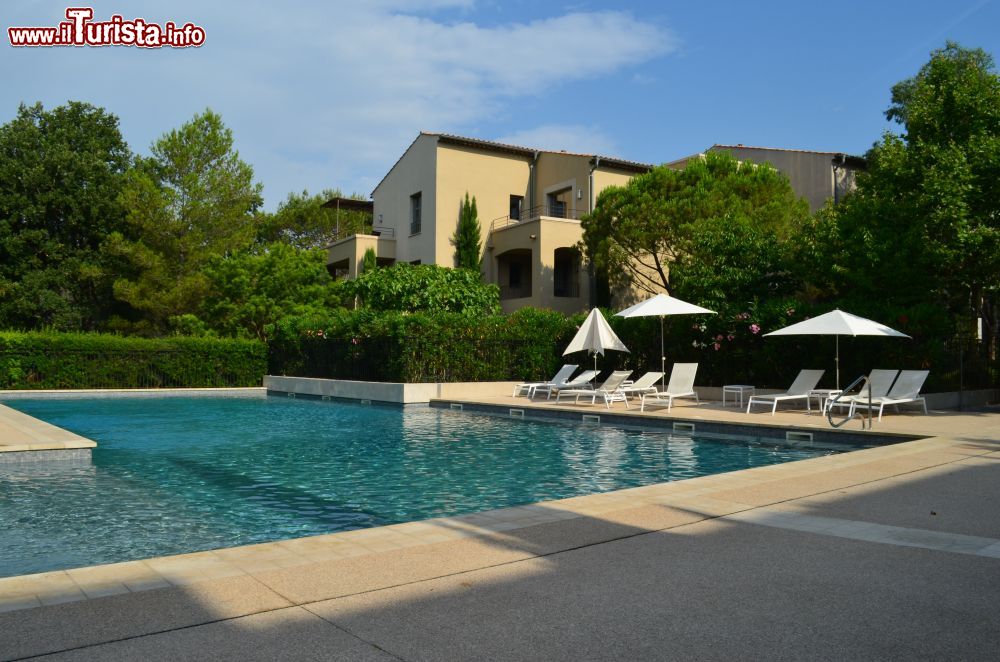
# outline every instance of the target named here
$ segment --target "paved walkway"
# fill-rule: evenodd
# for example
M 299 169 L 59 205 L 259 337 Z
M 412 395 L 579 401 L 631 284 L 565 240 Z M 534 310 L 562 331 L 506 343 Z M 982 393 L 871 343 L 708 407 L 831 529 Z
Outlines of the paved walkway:
M 51 652 L 46 659 L 113 660 L 152 659 L 497 660 L 718 659 L 995 659 L 1000 629 L 1000 413 L 983 412 L 963 415 L 897 416 L 882 423 L 896 431 L 939 435 L 928 439 L 833 456 L 476 515 L 149 561 L 162 585 L 130 583 L 141 567 L 127 564 L 48 574 L 52 591 L 37 583 L 42 575 L 0 580 L 0 603 L 11 609 L 0 614 L 0 659 L 19 659 Z M 673 414 L 724 419 L 733 414 L 702 406 Z M 30 597 L 22 588 L 35 581 Z

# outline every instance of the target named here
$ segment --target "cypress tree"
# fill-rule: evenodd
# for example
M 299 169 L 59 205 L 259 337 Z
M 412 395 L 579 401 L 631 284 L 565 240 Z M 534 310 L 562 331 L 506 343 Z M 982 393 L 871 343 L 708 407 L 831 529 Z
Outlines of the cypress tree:
M 457 229 L 451 241 L 455 248 L 455 264 L 457 268 L 463 268 L 480 272 L 481 230 L 475 197 L 470 198 L 467 191 L 461 210 Z

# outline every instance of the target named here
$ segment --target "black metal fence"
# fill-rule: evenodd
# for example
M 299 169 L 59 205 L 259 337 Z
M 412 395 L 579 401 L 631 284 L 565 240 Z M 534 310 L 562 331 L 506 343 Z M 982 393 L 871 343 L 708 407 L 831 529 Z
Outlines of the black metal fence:
M 512 340 L 497 340 L 485 339 L 460 341 L 425 338 L 371 337 L 364 338 L 349 337 L 345 338 L 307 338 L 291 343 L 273 342 L 269 347 L 268 367 L 271 374 L 367 381 L 422 383 L 427 382 L 493 381 L 540 379 L 548 378 L 561 363 L 562 358 L 553 343 L 540 345 Z
M 384 382 L 434 382 L 536 380 L 549 378 L 563 363 L 574 362 L 590 368 L 593 359 L 582 352 L 563 358 L 565 343 L 486 339 L 457 339 L 378 337 L 348 337 L 344 338 L 305 338 L 289 343 L 272 342 L 269 346 L 268 369 L 271 374 Z M 842 385 L 875 368 L 930 369 L 925 391 L 932 392 L 1000 388 L 1000 365 L 995 358 L 996 350 L 979 341 L 915 342 L 873 338 L 840 338 Z M 729 383 L 747 383 L 770 388 L 787 387 L 801 368 L 826 368 L 825 384 L 834 385 L 834 339 L 830 337 L 791 337 L 787 339 L 769 339 L 751 351 L 721 352 L 689 344 L 666 347 L 668 373 L 673 362 L 699 362 L 698 385 L 719 386 Z M 631 354 L 612 352 L 597 358 L 598 370 L 632 369 L 636 374 L 660 368 L 659 337 L 626 338 Z

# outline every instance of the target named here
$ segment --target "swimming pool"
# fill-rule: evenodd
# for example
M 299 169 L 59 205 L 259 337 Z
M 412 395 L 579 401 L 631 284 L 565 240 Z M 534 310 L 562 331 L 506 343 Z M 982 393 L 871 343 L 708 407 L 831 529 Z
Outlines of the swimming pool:
M 465 513 L 700 476 L 830 454 L 831 450 L 679 437 L 669 433 L 501 418 L 420 407 L 386 407 L 284 398 L 176 397 L 168 398 L 92 398 L 13 400 L 6 405 L 99 442 L 90 462 L 38 462 L 0 465 L 0 577 L 284 539 Z

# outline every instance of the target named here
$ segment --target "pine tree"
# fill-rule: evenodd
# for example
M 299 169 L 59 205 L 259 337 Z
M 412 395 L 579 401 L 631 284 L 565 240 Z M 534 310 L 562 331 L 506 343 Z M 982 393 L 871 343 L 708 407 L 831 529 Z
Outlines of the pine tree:
M 455 248 L 455 264 L 457 268 L 465 268 L 479 272 L 481 249 L 481 228 L 478 216 L 476 201 L 475 197 L 470 198 L 467 191 L 461 210 L 457 229 L 451 241 Z

